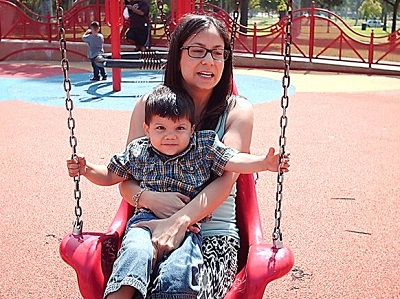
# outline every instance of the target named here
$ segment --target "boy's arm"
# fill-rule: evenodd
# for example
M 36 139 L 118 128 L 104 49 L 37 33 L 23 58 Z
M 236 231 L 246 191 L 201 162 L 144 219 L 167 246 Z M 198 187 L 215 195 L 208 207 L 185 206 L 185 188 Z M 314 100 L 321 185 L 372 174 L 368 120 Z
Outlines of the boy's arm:
M 100 165 L 88 162 L 83 156 L 78 156 L 77 159 L 71 159 L 67 160 L 67 166 L 70 176 L 74 177 L 78 175 L 82 175 L 95 184 L 102 186 L 108 186 L 116 184 L 126 179 L 116 175 L 112 172 L 104 165 Z
M 91 29 L 89 29 L 83 34 L 82 39 L 83 41 L 87 42 L 88 40 L 88 38 L 91 34 Z
M 227 171 L 246 174 L 264 171 L 272 171 L 277 172 L 278 170 L 280 154 L 275 154 L 274 148 L 270 148 L 268 154 L 265 156 L 259 156 L 243 153 L 238 153 L 233 156 L 227 163 L 225 167 L 225 171 Z M 289 165 L 289 154 L 285 154 L 282 160 L 280 168 L 282 172 L 287 172 Z

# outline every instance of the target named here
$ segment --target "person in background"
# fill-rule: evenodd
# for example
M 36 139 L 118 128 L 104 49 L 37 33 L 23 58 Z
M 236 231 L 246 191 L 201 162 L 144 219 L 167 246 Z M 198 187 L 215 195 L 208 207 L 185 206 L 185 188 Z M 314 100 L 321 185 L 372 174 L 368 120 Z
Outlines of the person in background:
M 147 42 L 149 35 L 149 30 L 150 26 L 149 19 L 149 13 L 150 9 L 148 3 L 144 0 L 127 0 L 126 5 L 124 5 L 128 8 L 130 17 L 130 25 L 128 30 L 126 33 L 126 39 L 135 45 L 135 51 L 145 51 L 145 46 Z
M 41 13 L 43 20 L 47 20 L 48 15 L 51 19 L 53 16 L 53 1 L 51 0 L 42 0 L 40 4 Z
M 93 77 L 89 80 L 94 81 L 100 81 L 100 73 L 103 80 L 107 80 L 107 75 L 104 67 L 99 67 L 101 66 L 96 65 L 95 61 L 96 57 L 104 53 L 103 45 L 104 43 L 104 38 L 100 31 L 100 27 L 98 21 L 94 21 L 90 24 L 90 28 L 86 31 L 82 37 L 82 40 L 88 44 L 88 58 L 90 59 L 93 70 Z

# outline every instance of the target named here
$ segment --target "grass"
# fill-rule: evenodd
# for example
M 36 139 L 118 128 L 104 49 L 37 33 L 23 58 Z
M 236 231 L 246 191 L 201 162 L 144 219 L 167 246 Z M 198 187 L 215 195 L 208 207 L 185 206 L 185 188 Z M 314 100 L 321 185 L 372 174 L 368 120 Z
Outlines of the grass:
M 363 21 L 364 20 L 358 20 L 357 22 L 353 19 L 347 18 L 342 19 L 344 20 L 351 29 L 360 34 L 370 36 L 370 35 L 373 29 L 375 37 L 376 36 L 382 36 L 387 35 L 391 32 L 389 31 L 384 31 L 383 28 L 371 28 L 367 27 L 366 30 L 362 30 L 362 26 L 361 25 Z M 252 17 L 254 18 L 249 18 L 248 23 L 248 27 L 252 27 L 255 22 L 259 27 L 266 27 L 277 23 L 280 20 L 277 18 L 270 18 L 256 17 Z M 344 31 L 348 31 L 342 23 L 338 23 L 342 28 Z

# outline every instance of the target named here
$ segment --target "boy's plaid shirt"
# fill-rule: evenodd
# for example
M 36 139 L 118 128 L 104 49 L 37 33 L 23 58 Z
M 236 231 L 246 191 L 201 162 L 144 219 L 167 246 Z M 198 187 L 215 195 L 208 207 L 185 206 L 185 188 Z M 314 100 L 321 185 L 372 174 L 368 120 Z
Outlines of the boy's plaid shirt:
M 127 179 L 134 179 L 140 182 L 141 186 L 152 191 L 165 192 L 179 192 L 193 199 L 205 186 L 211 178 L 222 175 L 226 164 L 232 156 L 239 151 L 226 147 L 218 138 L 214 131 L 208 130 L 204 131 L 195 132 L 191 139 L 188 147 L 181 153 L 173 157 L 164 155 L 151 146 L 150 140 L 146 137 L 133 140 L 127 147 L 125 152 L 113 156 L 107 168 L 117 175 Z

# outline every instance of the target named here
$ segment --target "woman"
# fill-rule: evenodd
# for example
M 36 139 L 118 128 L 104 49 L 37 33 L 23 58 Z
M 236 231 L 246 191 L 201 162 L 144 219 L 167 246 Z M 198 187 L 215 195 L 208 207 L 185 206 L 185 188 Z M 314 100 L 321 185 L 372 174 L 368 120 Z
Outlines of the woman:
M 228 146 L 243 152 L 249 152 L 253 123 L 253 106 L 243 97 L 232 95 L 232 52 L 225 24 L 209 16 L 189 15 L 183 17 L 172 36 L 165 73 L 164 83 L 169 86 L 184 88 L 194 98 L 196 130 L 209 129 L 216 130 L 221 140 Z M 189 202 L 189 198 L 177 193 L 160 193 L 141 190 L 137 182 L 127 181 L 120 185 L 121 195 L 133 205 L 132 196 L 137 202 L 139 207 L 152 209 L 161 220 L 144 222 L 140 225 L 151 229 L 153 244 L 160 254 L 166 254 L 179 246 L 187 230 L 193 224 L 212 213 L 212 221 L 202 224 L 204 269 L 200 276 L 200 293 L 197 298 L 223 298 L 234 280 L 237 268 L 237 255 L 239 247 L 239 238 L 236 221 L 234 197 L 235 191 L 234 185 L 238 175 L 234 173 L 225 172 L 222 177 L 216 178 L 197 196 Z M 142 124 L 144 120 L 144 103 L 147 97 L 145 95 L 135 106 L 132 114 L 128 142 L 144 135 Z M 107 298 L 128 298 L 133 294 L 132 286 L 123 286 L 116 292 L 110 294 Z

